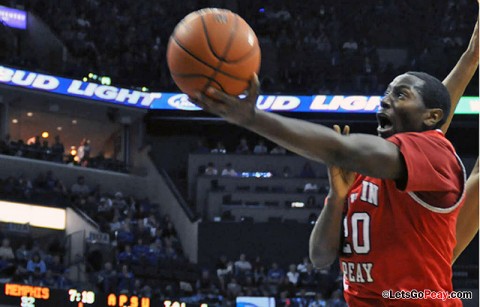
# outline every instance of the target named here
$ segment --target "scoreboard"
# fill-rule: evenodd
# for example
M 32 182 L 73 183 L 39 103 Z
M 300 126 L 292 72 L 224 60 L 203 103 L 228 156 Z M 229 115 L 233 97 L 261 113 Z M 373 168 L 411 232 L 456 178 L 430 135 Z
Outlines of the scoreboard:
M 152 304 L 151 299 L 147 297 L 141 297 L 133 295 L 100 293 L 89 290 L 71 289 L 65 290 L 59 289 L 55 289 L 47 287 L 8 283 L 4 284 L 0 284 L 0 307 L 208 307 L 208 303 L 199 303 L 195 304 L 174 300 L 168 300 L 158 301 Z
M 21 307 L 103 307 L 151 307 L 150 298 L 146 297 L 131 296 L 123 294 L 118 295 L 114 294 L 97 293 L 93 291 L 87 290 L 67 289 L 69 290 L 53 289 L 48 287 L 14 284 L 8 283 L 3 285 L 3 288 L 0 294 L 0 307 L 20 306 Z

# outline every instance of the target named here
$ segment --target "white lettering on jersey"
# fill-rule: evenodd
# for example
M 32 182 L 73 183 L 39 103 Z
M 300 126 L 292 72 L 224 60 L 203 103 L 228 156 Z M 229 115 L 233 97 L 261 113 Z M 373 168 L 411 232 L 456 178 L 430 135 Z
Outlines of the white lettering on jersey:
M 373 263 L 362 263 L 348 262 L 342 261 L 342 268 L 343 272 L 344 280 L 348 280 L 349 282 L 366 283 L 370 283 L 374 281 L 371 275 L 371 270 L 373 266 Z
M 362 189 L 360 198 L 362 201 L 367 202 L 376 206 L 378 206 L 378 186 L 372 183 L 367 181 L 363 181 L 362 184 Z

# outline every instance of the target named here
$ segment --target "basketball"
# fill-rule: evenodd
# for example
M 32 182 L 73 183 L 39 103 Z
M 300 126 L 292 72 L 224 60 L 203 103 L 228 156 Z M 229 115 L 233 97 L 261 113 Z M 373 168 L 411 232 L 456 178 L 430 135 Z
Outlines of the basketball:
M 252 29 L 240 16 L 226 9 L 207 8 L 190 13 L 176 26 L 169 40 L 167 48 L 167 61 L 170 73 L 175 83 L 182 92 L 192 96 L 198 91 L 203 92 L 209 87 L 213 87 L 232 95 L 239 95 L 247 89 L 253 73 L 258 73 L 260 66 L 261 55 L 257 37 Z

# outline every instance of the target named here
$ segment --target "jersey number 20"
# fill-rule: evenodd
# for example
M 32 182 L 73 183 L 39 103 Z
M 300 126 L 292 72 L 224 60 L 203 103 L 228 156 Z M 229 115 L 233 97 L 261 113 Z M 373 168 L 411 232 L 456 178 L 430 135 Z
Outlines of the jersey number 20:
M 367 254 L 370 250 L 370 217 L 367 213 L 363 212 L 357 212 L 352 214 L 350 221 L 352 232 L 351 238 L 352 244 L 346 242 L 344 244 L 343 249 L 343 253 L 349 254 L 352 253 L 352 246 L 353 244 L 353 251 L 357 254 Z M 344 225 L 344 236 L 347 240 L 349 236 L 348 218 L 346 216 L 343 221 Z M 359 230 L 362 234 L 363 242 L 360 242 L 359 237 Z

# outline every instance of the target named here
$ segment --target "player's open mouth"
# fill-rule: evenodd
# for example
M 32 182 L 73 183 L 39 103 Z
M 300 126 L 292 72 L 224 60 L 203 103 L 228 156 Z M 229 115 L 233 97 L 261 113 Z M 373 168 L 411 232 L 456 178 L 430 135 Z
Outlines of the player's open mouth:
M 377 132 L 381 133 L 387 131 L 391 130 L 393 126 L 391 121 L 385 114 L 381 113 L 377 113 L 377 119 L 378 123 Z

